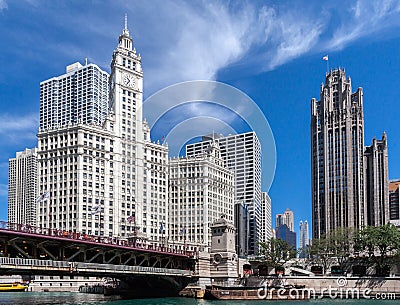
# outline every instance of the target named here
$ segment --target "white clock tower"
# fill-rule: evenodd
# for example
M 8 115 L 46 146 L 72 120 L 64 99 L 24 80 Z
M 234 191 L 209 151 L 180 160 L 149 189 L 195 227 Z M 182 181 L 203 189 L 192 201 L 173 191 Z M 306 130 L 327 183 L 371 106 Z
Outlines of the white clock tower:
M 115 145 L 117 159 L 115 163 L 116 171 L 120 176 L 116 178 L 115 192 L 116 200 L 119 204 L 118 209 L 118 222 L 114 224 L 118 226 L 117 230 L 123 236 L 135 236 L 141 235 L 142 231 L 143 199 L 143 192 L 146 187 L 143 176 L 144 172 L 144 136 L 142 124 L 143 77 L 140 56 L 133 47 L 133 40 L 129 33 L 127 26 L 127 16 L 125 16 L 125 25 L 121 35 L 119 36 L 118 45 L 112 56 L 110 82 L 110 106 L 109 113 L 113 115 L 113 124 L 112 129 L 115 134 Z
M 143 118 L 142 108 L 143 98 L 143 75 L 140 55 L 133 46 L 133 40 L 127 27 L 127 19 L 125 15 L 125 26 L 119 38 L 117 47 L 113 54 L 111 65 L 110 86 L 110 109 L 115 135 L 116 163 L 115 161 L 116 171 L 121 174 L 116 180 L 115 196 L 119 198 L 115 201 L 120 203 L 117 209 L 120 221 L 118 230 L 122 236 L 134 236 L 145 239 L 149 242 L 158 244 L 166 245 L 168 241 L 166 229 L 168 193 L 167 184 L 168 148 L 164 145 L 155 144 L 150 142 L 150 128 Z

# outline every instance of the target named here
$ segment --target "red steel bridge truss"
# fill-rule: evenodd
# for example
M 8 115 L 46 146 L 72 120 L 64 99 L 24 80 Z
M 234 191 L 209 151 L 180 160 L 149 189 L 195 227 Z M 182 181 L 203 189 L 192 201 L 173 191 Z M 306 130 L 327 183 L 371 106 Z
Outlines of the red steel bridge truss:
M 195 258 L 193 252 L 173 249 L 141 243 L 131 240 L 106 237 L 99 237 L 89 236 L 73 232 L 62 231 L 55 229 L 42 228 L 5 222 L 0 221 L 0 257 L 31 259 L 89 263 L 135 266 L 188 270 L 194 270 Z

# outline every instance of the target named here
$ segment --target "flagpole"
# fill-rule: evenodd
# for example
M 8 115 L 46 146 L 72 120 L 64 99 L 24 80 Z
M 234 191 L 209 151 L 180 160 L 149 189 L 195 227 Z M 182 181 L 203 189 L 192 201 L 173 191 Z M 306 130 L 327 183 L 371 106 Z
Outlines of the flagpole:
M 327 71 L 327 75 L 329 72 L 329 55 L 326 55 L 322 58 L 325 62 L 326 60 Z
M 164 234 L 164 230 L 163 228 L 162 235 L 162 237 L 163 249 L 165 245 Z
M 101 237 L 102 219 L 101 221 L 102 209 L 100 205 L 99 220 L 99 236 Z

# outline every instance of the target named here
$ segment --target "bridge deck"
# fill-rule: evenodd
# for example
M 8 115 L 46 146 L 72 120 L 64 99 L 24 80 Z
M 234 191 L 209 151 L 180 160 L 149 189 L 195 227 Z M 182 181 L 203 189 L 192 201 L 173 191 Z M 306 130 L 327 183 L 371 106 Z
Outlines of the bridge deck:
M 151 275 L 176 276 L 191 277 L 194 273 L 189 270 L 136 266 L 92 263 L 57 261 L 50 260 L 28 259 L 0 257 L 0 270 L 2 274 L 42 274 L 53 275 L 51 274 L 61 275 L 65 274 L 70 275 L 93 276 L 102 277 L 116 277 L 134 275 L 142 275 L 140 276 Z
M 116 249 L 141 252 L 141 253 L 158 254 L 163 254 L 169 256 L 188 258 L 193 256 L 193 252 L 165 247 L 157 246 L 140 242 L 136 242 L 125 239 L 121 239 L 101 236 L 91 236 L 74 232 L 68 232 L 55 229 L 41 228 L 25 225 L 16 224 L 0 221 L 0 235 L 11 237 L 15 237 L 40 240 L 69 243 L 76 245 L 89 245 L 111 249 Z

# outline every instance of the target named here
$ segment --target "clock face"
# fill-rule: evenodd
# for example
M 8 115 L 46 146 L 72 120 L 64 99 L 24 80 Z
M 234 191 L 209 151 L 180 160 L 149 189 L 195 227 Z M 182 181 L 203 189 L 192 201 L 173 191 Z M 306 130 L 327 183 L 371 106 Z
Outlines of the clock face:
M 125 73 L 124 75 L 123 73 L 122 80 L 123 84 L 128 87 L 132 87 L 132 89 L 135 85 L 135 77 L 131 74 Z

